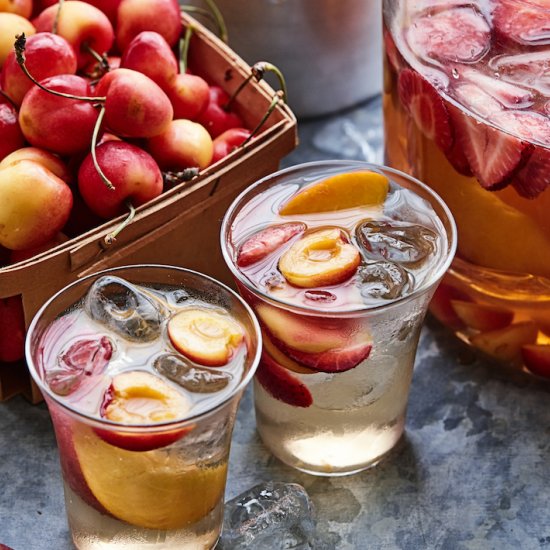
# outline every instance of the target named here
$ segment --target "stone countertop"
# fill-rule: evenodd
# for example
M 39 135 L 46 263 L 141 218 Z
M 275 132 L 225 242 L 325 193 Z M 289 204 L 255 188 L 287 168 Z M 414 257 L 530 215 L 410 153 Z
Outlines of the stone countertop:
M 531 550 L 550 547 L 550 385 L 534 381 L 521 374 L 509 375 L 474 357 L 465 346 L 429 317 L 421 335 L 410 397 L 405 437 L 399 447 L 376 468 L 347 478 L 318 478 L 289 469 L 268 453 L 255 431 L 253 406 L 250 388 L 245 392 L 240 408 L 233 437 L 226 500 L 262 481 L 274 480 L 300 483 L 307 489 L 316 507 L 319 531 L 329 547 L 338 550 L 388 549 L 501 550 Z M 66 523 L 60 470 L 53 431 L 45 405 L 32 406 L 18 396 L 0 405 L 0 541 L 16 550 L 68 550 L 73 548 Z M 375 100 L 348 111 L 300 124 L 300 146 L 282 162 L 286 165 L 325 158 L 354 158 L 381 162 L 380 102 Z

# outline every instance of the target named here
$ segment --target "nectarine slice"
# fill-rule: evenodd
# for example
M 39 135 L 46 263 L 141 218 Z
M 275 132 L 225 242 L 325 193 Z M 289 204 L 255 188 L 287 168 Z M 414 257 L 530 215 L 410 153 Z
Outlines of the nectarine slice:
M 84 478 L 94 496 L 108 512 L 118 519 L 139 527 L 164 530 L 181 528 L 200 520 L 212 510 L 223 496 L 227 466 L 225 462 L 213 467 L 198 467 L 185 460 L 182 453 L 168 452 L 161 449 L 138 453 L 114 447 L 95 436 L 91 430 L 83 428 L 74 434 L 74 445 Z
M 287 281 L 294 286 L 305 288 L 311 288 L 338 284 L 350 278 L 356 271 L 361 261 L 360 253 L 355 246 L 344 240 L 343 235 L 340 229 L 322 229 L 308 234 L 292 244 L 290 248 L 284 252 L 279 261 L 279 269 Z
M 525 366 L 533 373 L 539 376 L 550 379 L 550 344 L 543 345 L 529 344 L 522 347 L 521 352 Z
M 333 211 L 365 206 L 377 206 L 383 204 L 387 195 L 389 187 L 389 181 L 386 176 L 372 171 L 355 171 L 332 176 L 304 188 L 285 203 L 279 211 L 280 215 L 299 215 L 303 214 Z
M 521 360 L 521 349 L 523 345 L 535 343 L 537 336 L 537 327 L 533 322 L 529 321 L 516 323 L 502 329 L 481 332 L 470 337 L 471 344 L 493 358 L 510 363 L 519 363 Z
M 233 355 L 234 350 L 240 345 L 244 338 L 244 333 L 240 324 L 227 314 L 223 314 L 216 311 L 204 308 L 189 308 L 181 311 L 171 318 L 168 324 L 168 335 L 175 348 L 185 356 L 197 363 L 207 366 L 222 366 L 227 364 Z
M 514 315 L 512 311 L 502 308 L 485 304 L 459 300 L 450 300 L 454 310 L 458 316 L 464 323 L 468 327 L 475 330 L 486 331 L 500 329 L 510 325 L 513 319 Z
M 299 364 L 286 355 L 275 346 L 265 331 L 262 331 L 262 340 L 264 351 L 269 355 L 281 366 L 296 373 L 303 374 L 315 374 L 317 371 L 310 369 Z

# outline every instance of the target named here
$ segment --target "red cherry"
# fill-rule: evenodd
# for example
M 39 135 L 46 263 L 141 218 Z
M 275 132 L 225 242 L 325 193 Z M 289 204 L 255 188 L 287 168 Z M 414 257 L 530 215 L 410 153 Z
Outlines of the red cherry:
M 0 299 L 0 362 L 11 362 L 23 359 L 24 353 L 25 326 L 23 305 L 20 296 L 14 296 Z
M 213 139 L 215 138 L 230 128 L 240 127 L 244 126 L 239 116 L 230 111 L 226 111 L 224 107 L 228 103 L 229 98 L 228 94 L 221 88 L 217 86 L 211 86 L 209 92 L 209 101 L 206 107 L 195 120 L 202 124 L 208 131 Z

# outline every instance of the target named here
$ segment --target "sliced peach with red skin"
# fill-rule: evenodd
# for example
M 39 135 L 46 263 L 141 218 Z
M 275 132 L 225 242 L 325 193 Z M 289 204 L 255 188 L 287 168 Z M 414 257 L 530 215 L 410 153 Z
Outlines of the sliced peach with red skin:
M 311 288 L 342 283 L 351 277 L 356 271 L 361 261 L 360 254 L 356 247 L 348 242 L 340 228 L 318 230 L 308 234 L 292 244 L 290 248 L 283 253 L 279 261 L 279 269 L 287 281 L 292 285 L 303 288 Z
M 429 305 L 430 313 L 439 321 L 443 324 L 454 330 L 458 330 L 464 328 L 464 322 L 457 314 L 451 302 L 453 300 L 459 300 L 463 302 L 471 301 L 467 294 L 455 287 L 445 283 L 441 283 L 436 290 Z
M 306 224 L 299 222 L 291 222 L 283 224 L 270 226 L 253 235 L 243 243 L 238 252 L 236 264 L 240 267 L 244 267 L 256 263 L 265 258 L 291 239 L 298 234 L 303 233 L 306 228 Z
M 486 331 L 504 328 L 512 323 L 514 315 L 512 311 L 502 308 L 485 304 L 459 300 L 451 300 L 452 307 L 458 316 L 468 328 L 481 331 Z
M 225 366 L 231 359 L 235 350 L 244 340 L 244 331 L 240 324 L 229 315 L 205 308 L 189 308 L 181 311 L 171 318 L 168 324 L 168 335 L 175 348 L 185 356 L 199 364 L 207 366 Z
M 546 344 L 545 345 L 529 344 L 521 347 L 521 354 L 525 365 L 532 373 L 542 377 L 550 379 L 550 345 Z
M 319 372 L 305 367 L 299 364 L 286 355 L 275 346 L 265 331 L 262 331 L 262 340 L 264 351 L 272 357 L 278 364 L 291 371 L 300 374 L 314 374 Z
M 311 213 L 326 212 L 359 207 L 383 205 L 389 189 L 389 181 L 386 176 L 372 171 L 355 171 L 334 175 L 304 188 L 286 202 L 280 209 L 279 214 L 284 216 L 289 215 L 299 215 Z
M 339 319 L 300 315 L 263 303 L 256 305 L 255 311 L 261 323 L 274 338 L 283 342 L 288 346 L 301 351 L 312 353 L 325 351 L 334 348 L 343 347 L 350 344 L 350 340 L 356 335 L 362 338 L 364 334 L 361 325 L 352 319 Z
M 105 395 L 101 410 L 102 417 L 117 423 L 125 425 L 151 425 L 176 421 L 185 417 L 191 408 L 191 403 L 182 393 L 159 377 L 144 371 L 127 371 L 114 376 L 111 385 Z M 96 433 L 106 442 L 123 449 L 134 451 L 147 451 L 163 447 L 175 442 L 190 430 L 186 427 L 149 434 L 128 432 L 96 428 Z
M 489 331 L 481 332 L 470 337 L 470 343 L 477 348 L 491 357 L 504 362 L 517 364 L 521 362 L 521 349 L 523 345 L 535 343 L 537 336 L 537 327 L 532 321 L 526 321 L 513 324 L 505 328 Z
M 290 373 L 287 369 L 282 366 L 264 350 L 256 373 L 256 379 L 259 383 L 272 397 L 289 405 L 306 408 L 312 405 L 313 401 L 311 393 L 305 384 Z

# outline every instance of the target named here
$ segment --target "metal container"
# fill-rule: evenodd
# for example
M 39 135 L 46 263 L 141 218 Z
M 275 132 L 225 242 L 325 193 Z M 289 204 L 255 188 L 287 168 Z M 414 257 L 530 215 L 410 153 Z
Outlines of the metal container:
M 290 106 L 299 118 L 325 114 L 349 107 L 381 92 L 382 71 L 381 64 L 381 0 L 215 0 L 227 23 L 229 38 L 229 45 L 250 64 L 262 60 L 269 61 L 281 69 L 287 80 Z

